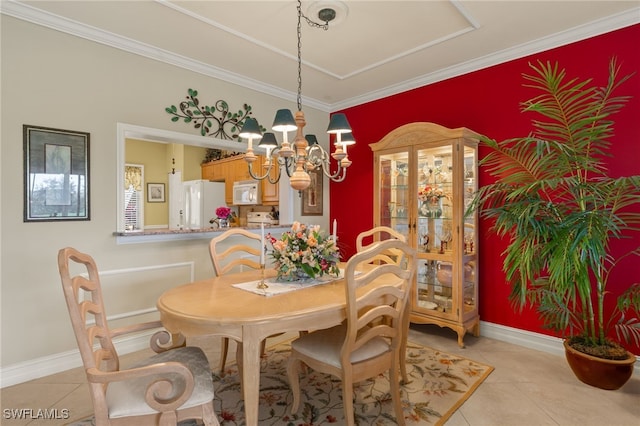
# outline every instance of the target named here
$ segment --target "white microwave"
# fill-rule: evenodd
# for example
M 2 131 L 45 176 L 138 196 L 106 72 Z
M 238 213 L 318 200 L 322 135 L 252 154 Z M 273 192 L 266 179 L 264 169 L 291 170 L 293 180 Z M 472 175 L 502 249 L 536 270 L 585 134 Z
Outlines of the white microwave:
M 261 203 L 261 199 L 260 182 L 256 181 L 236 181 L 233 185 L 233 205 L 255 205 Z

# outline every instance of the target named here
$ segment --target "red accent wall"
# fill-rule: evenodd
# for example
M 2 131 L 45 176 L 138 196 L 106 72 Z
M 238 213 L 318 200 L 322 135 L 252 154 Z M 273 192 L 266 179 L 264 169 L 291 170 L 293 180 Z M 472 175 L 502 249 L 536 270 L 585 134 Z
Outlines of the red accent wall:
M 343 183 L 332 183 L 330 189 L 330 220 L 338 219 L 338 236 L 344 259 L 348 259 L 355 251 L 355 239 L 358 233 L 373 226 L 373 156 L 368 144 L 377 142 L 392 130 L 407 123 L 423 121 L 436 123 L 450 128 L 465 127 L 498 140 L 528 135 L 533 114 L 521 114 L 520 103 L 531 98 L 532 94 L 523 84 L 522 74 L 530 73 L 529 63 L 539 61 L 558 62 L 561 68 L 566 68 L 568 77 L 593 78 L 598 85 L 606 84 L 610 59 L 615 56 L 622 68 L 621 76 L 640 71 L 638 44 L 640 37 L 640 25 L 634 25 L 626 28 L 474 72 L 341 111 L 347 114 L 357 143 L 349 148 L 348 153 L 353 162 Z M 505 283 L 501 267 L 505 242 L 488 233 L 485 224 L 481 223 L 479 236 L 481 245 L 480 270 L 480 318 L 485 321 L 540 333 L 553 334 L 542 329 L 535 311 L 516 312 L 508 302 L 509 288 Z M 624 109 L 613 118 L 616 122 L 610 167 L 614 175 L 640 175 L 640 72 L 625 83 L 617 93 L 633 97 Z M 640 280 L 640 263 L 636 260 L 620 265 L 610 286 L 612 293 L 618 294 L 632 283 Z M 640 245 L 640 236 L 618 245 L 628 248 Z M 480 185 L 489 182 L 487 175 L 481 173 Z

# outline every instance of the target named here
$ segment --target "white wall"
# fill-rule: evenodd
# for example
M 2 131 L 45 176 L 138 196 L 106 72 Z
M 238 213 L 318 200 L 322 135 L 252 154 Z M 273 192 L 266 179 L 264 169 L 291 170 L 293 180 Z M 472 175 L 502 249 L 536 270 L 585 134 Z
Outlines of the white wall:
M 172 123 L 164 107 L 179 103 L 186 95 L 189 88 L 198 89 L 201 102 L 209 104 L 224 98 L 234 110 L 246 102 L 252 106 L 254 115 L 265 127 L 270 127 L 276 109 L 283 107 L 295 109 L 295 100 L 287 101 L 195 73 L 2 15 L 1 20 L 1 207 L 1 367 L 4 371 L 20 363 L 51 358 L 76 348 L 61 288 L 56 261 L 58 249 L 73 246 L 94 256 L 99 268 L 106 271 L 126 271 L 131 267 L 136 273 L 120 273 L 104 282 L 114 296 L 112 309 L 121 314 L 155 307 L 155 296 L 165 287 L 193 278 L 202 279 L 212 275 L 206 240 L 172 241 L 118 246 L 112 234 L 116 229 L 116 123 L 120 122 L 198 135 L 192 124 Z M 90 132 L 91 221 L 23 223 L 23 124 Z M 323 134 L 328 120 L 328 113 L 305 107 L 308 133 Z M 157 268 L 151 268 L 146 279 L 140 268 L 187 264 L 194 265 L 167 280 L 158 278 Z M 312 217 L 314 223 L 328 227 L 328 186 L 325 181 L 325 217 Z M 291 66 L 292 82 L 295 78 L 295 62 L 273 66 Z M 294 201 L 294 217 L 298 218 L 300 205 Z

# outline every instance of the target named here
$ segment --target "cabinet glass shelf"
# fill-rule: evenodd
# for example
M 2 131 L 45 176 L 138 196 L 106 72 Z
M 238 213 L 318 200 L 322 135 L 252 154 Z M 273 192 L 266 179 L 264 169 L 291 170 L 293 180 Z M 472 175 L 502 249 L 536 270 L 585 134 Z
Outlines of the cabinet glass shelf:
M 378 142 L 370 145 L 374 155 L 374 226 L 389 226 L 407 237 L 407 242 L 417 250 L 418 265 L 411 302 L 410 321 L 417 323 L 433 323 L 457 331 L 459 344 L 463 347 L 463 337 L 469 331 L 479 335 L 477 254 L 478 248 L 476 232 L 477 215 L 464 216 L 477 188 L 477 145 L 479 136 L 466 128 L 450 129 L 431 123 L 411 123 L 394 130 Z

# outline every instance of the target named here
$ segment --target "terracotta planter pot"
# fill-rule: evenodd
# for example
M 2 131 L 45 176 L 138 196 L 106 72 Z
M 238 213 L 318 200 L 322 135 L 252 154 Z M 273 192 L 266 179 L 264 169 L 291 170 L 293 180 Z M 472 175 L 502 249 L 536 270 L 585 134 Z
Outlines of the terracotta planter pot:
M 564 344 L 566 358 L 572 370 L 578 379 L 584 383 L 601 389 L 610 390 L 615 390 L 620 388 L 629 380 L 633 373 L 634 366 L 636 359 L 634 355 L 629 352 L 627 360 L 609 360 L 596 357 L 577 351 L 568 345 L 566 340 Z

